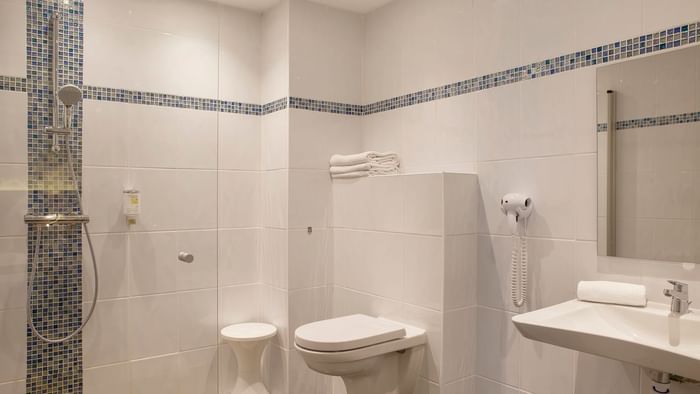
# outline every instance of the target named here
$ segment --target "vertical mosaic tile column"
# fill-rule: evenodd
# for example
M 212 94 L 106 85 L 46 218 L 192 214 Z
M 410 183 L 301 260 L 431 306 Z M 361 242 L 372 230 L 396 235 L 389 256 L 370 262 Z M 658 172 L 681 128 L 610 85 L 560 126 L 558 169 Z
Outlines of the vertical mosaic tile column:
M 71 83 L 82 87 L 83 43 L 83 0 L 26 0 L 27 26 L 28 153 L 28 212 L 34 214 L 79 213 L 79 205 L 68 164 L 68 151 L 72 152 L 76 175 L 80 186 L 82 171 L 81 149 L 82 123 L 82 105 L 75 107 L 72 121 L 73 133 L 60 139 L 61 151 L 57 153 L 51 151 L 51 139 L 43 130 L 53 122 L 52 51 L 51 16 L 56 11 L 60 16 L 58 39 L 58 86 Z M 28 228 L 28 263 L 37 265 L 37 272 L 31 299 L 31 311 L 36 327 L 42 335 L 52 339 L 64 337 L 81 325 L 82 315 L 82 236 L 80 225 L 55 225 L 43 229 L 39 243 L 35 226 Z M 82 393 L 82 337 L 78 335 L 63 343 L 49 344 L 42 341 L 27 326 L 27 393 Z M 35 246 L 38 241 L 40 246 L 38 257 L 34 262 Z

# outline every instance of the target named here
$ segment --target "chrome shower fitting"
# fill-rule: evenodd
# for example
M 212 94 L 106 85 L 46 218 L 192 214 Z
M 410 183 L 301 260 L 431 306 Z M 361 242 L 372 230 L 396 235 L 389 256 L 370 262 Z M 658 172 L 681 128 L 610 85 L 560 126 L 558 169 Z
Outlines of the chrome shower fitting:
M 80 88 L 71 84 L 67 84 L 58 89 L 55 100 L 59 100 L 64 104 L 65 112 L 62 128 L 56 124 L 58 119 L 58 105 L 54 109 L 54 126 L 45 128 L 45 132 L 52 136 L 52 145 L 51 150 L 55 153 L 60 152 L 60 146 L 58 140 L 58 135 L 67 135 L 71 133 L 72 111 L 73 107 L 82 100 L 82 92 Z

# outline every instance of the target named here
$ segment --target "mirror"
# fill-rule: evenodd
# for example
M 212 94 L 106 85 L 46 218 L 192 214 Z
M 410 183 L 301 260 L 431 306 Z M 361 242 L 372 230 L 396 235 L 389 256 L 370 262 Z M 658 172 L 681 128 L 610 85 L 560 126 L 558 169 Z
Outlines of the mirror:
M 700 262 L 700 98 L 699 79 L 700 47 L 696 46 L 600 67 L 597 71 L 598 133 L 598 255 L 680 262 Z

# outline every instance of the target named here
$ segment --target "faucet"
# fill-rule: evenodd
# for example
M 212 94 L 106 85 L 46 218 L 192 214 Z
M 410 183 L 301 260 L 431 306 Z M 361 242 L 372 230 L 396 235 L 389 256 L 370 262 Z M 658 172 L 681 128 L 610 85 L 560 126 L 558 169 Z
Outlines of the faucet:
M 664 289 L 663 294 L 668 297 L 671 297 L 671 312 L 682 315 L 688 313 L 689 305 L 692 303 L 689 301 L 688 290 L 688 284 L 677 281 L 672 280 L 668 280 L 669 284 L 673 285 L 673 289 Z

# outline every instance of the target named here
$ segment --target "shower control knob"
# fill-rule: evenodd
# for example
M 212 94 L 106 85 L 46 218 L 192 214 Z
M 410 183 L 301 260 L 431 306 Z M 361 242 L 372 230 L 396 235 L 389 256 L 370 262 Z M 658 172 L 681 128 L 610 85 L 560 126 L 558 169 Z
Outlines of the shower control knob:
M 191 263 L 194 261 L 194 257 L 191 253 L 187 252 L 179 252 L 178 257 L 179 260 L 186 263 Z

